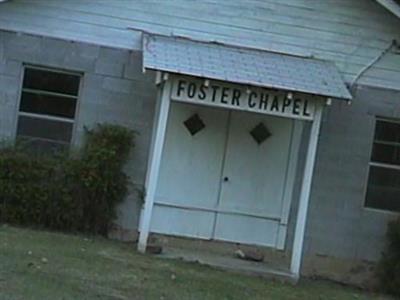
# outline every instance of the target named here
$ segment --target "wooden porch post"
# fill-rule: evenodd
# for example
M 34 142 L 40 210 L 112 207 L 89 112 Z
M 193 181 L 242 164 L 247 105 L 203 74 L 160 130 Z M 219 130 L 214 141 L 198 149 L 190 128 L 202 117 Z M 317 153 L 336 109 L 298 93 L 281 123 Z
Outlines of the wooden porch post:
M 307 215 L 311 188 L 316 155 L 319 136 L 321 122 L 323 109 L 323 103 L 317 103 L 316 112 L 312 125 L 304 170 L 298 210 L 296 224 L 292 253 L 290 271 L 295 280 L 299 279 L 302 256 Z
M 150 229 L 152 213 L 154 202 L 155 193 L 158 181 L 161 158 L 165 137 L 170 104 L 171 86 L 171 80 L 166 80 L 163 84 L 159 99 L 156 99 L 160 102 L 155 117 L 156 119 L 152 141 L 152 145 L 150 155 L 146 180 L 146 190 L 143 214 L 142 213 L 138 247 L 138 251 L 145 253 Z

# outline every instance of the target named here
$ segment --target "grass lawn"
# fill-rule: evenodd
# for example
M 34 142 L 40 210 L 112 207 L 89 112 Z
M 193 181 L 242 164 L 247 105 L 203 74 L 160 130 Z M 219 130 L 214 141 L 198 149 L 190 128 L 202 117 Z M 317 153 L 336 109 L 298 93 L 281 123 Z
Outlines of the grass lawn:
M 319 299 L 389 299 L 382 296 L 363 293 L 357 290 L 326 282 L 304 280 L 296 286 L 218 270 L 204 266 L 139 254 L 135 252 L 132 244 L 126 244 L 105 239 L 23 229 L 0 225 L 0 299 L 49 299 L 53 300 L 60 299 L 165 299 L 222 299 Z

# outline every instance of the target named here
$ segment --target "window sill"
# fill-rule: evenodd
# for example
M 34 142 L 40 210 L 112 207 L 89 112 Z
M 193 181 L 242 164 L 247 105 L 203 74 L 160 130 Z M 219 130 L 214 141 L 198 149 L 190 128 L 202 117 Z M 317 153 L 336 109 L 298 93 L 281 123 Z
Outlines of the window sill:
M 374 208 L 366 207 L 364 206 L 362 209 L 363 211 L 382 214 L 393 216 L 396 217 L 396 216 L 400 216 L 400 212 L 387 210 Z

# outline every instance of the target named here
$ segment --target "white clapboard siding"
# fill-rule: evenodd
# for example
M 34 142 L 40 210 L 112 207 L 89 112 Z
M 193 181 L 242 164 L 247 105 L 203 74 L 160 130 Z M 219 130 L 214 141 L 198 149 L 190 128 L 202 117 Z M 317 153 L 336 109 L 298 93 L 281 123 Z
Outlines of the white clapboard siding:
M 340 70 L 345 80 L 351 82 L 359 72 L 384 50 L 394 38 L 400 40 L 400 20 L 391 14 L 373 0 L 205 0 L 199 1 L 189 0 L 45 0 L 13 0 L 0 4 L 0 29 L 4 29 L 81 41 L 122 48 L 141 49 L 140 30 L 161 34 L 181 36 L 207 41 L 212 41 L 273 51 L 334 61 Z M 400 55 L 388 55 L 362 76 L 359 82 L 394 88 L 400 88 Z
M 232 22 L 232 18 L 204 13 L 200 21 L 195 15 L 190 18 L 190 10 L 185 10 L 168 4 L 176 2 L 167 2 L 167 4 L 156 4 L 160 13 L 154 13 L 155 3 L 146 10 L 141 7 L 150 4 L 145 3 L 133 8 L 121 6 L 124 2 L 118 1 L 110 2 L 106 5 L 100 0 L 96 1 L 96 6 L 88 2 L 79 3 L 71 10 L 70 2 L 64 1 L 60 3 L 54 0 L 48 3 L 51 0 L 35 0 L 35 5 L 31 6 L 31 1 L 20 0 L 14 4 L 15 9 L 22 10 L 21 6 L 29 5 L 29 11 L 34 14 L 64 20 L 63 16 L 67 16 L 67 20 L 116 28 L 126 28 L 133 27 L 141 29 L 149 29 L 149 31 L 165 31 L 165 28 L 169 28 L 168 32 L 188 29 L 192 31 L 220 35 L 225 35 L 237 37 L 246 37 L 253 33 L 253 38 L 263 37 L 267 34 L 267 38 L 272 40 L 285 37 L 292 45 L 310 46 L 309 38 L 311 33 L 319 48 L 327 50 L 331 49 L 333 40 L 339 43 L 345 54 L 350 51 L 349 46 L 359 45 L 359 39 L 363 37 L 367 38 L 371 36 L 371 30 L 359 31 L 348 27 L 335 28 L 336 24 L 326 31 L 316 27 L 318 23 L 308 27 L 297 24 L 290 24 L 280 23 L 275 20 L 264 19 L 256 22 L 242 18 L 239 24 Z M 380 47 L 388 38 L 377 36 L 364 46 L 369 48 Z M 167 8 L 174 8 L 169 14 Z M 107 9 L 107 15 L 103 14 Z

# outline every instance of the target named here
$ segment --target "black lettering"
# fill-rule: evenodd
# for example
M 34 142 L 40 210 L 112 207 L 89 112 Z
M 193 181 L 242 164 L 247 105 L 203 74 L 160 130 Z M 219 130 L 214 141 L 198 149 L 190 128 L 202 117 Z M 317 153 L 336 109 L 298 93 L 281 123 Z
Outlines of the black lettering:
M 257 93 L 253 92 L 252 91 L 249 95 L 248 101 L 248 105 L 250 108 L 254 108 L 256 106 L 256 102 L 254 102 L 253 98 L 257 98 Z
M 293 103 L 293 111 L 292 109 L 293 114 L 298 115 L 300 114 L 300 104 L 301 100 L 299 99 L 295 99 Z
M 188 89 L 187 93 L 189 98 L 193 98 L 195 96 L 196 90 L 196 85 L 195 83 L 191 83 L 188 85 Z
M 311 114 L 307 111 L 308 105 L 308 100 L 304 100 L 303 113 L 304 116 L 310 116 Z
M 233 105 L 240 106 L 240 101 L 241 91 L 237 89 L 234 89 L 233 92 L 232 100 L 231 104 Z
M 285 99 L 282 106 L 282 113 L 284 113 L 286 109 L 286 108 L 290 106 L 292 102 L 290 99 L 286 98 Z
M 185 89 L 184 85 L 186 85 L 186 81 L 182 80 L 179 80 L 178 85 L 177 94 L 178 98 L 184 90 Z
M 200 87 L 198 97 L 200 100 L 204 100 L 206 97 L 206 88 L 207 88 L 203 83 Z
M 216 95 L 217 91 L 221 88 L 217 86 L 212 86 L 213 91 L 212 98 L 212 102 L 215 102 Z
M 279 100 L 278 96 L 274 96 L 273 102 L 272 103 L 270 111 L 271 109 L 271 111 L 276 110 L 274 111 L 279 111 Z
M 228 103 L 226 99 L 228 97 L 228 93 L 226 93 L 230 90 L 228 89 L 230 88 L 224 87 L 222 89 L 221 99 L 221 103 L 225 104 L 229 104 Z
M 263 110 L 267 110 L 268 101 L 269 97 L 269 94 L 263 93 L 262 92 L 261 97 L 259 103 L 259 107 L 260 111 L 261 109 Z

